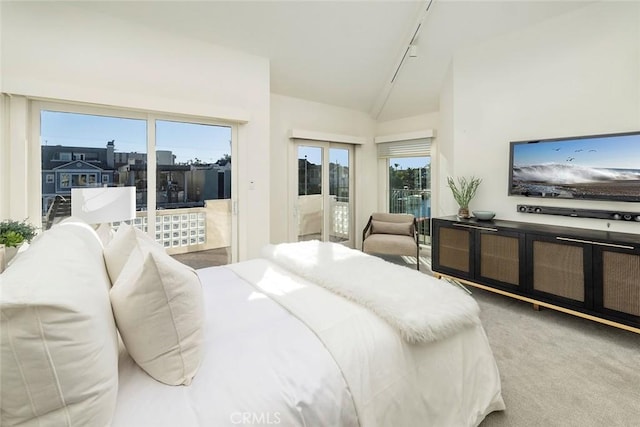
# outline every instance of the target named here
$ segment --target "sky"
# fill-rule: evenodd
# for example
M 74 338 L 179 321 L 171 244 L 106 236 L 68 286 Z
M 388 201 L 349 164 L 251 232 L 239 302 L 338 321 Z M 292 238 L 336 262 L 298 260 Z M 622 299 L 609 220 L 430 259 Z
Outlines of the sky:
M 107 141 L 115 140 L 115 152 L 146 152 L 146 120 L 61 112 L 43 111 L 41 115 L 41 145 L 53 145 L 106 148 Z M 184 162 L 197 158 L 205 162 L 214 162 L 231 152 L 231 127 L 156 120 L 156 150 L 171 150 L 176 156 L 176 162 Z
M 41 116 L 41 145 L 54 145 L 105 148 L 108 141 L 115 140 L 115 152 L 146 152 L 146 120 L 52 111 L 42 111 Z M 212 163 L 231 152 L 231 127 L 156 120 L 156 150 L 171 150 L 176 156 L 176 162 L 186 162 L 197 158 L 204 162 Z M 429 157 L 390 158 L 390 165 L 398 164 L 401 169 L 424 167 L 429 161 Z M 304 159 L 306 154 L 308 162 L 315 164 L 321 164 L 321 147 L 299 146 L 298 159 Z M 330 163 L 338 163 L 343 166 L 348 166 L 348 149 L 331 148 L 329 153 Z
M 520 144 L 514 146 L 514 166 L 524 166 L 554 163 L 606 168 L 635 169 L 640 168 L 640 134 L 609 137 L 583 138 L 573 140 L 543 141 L 538 143 Z

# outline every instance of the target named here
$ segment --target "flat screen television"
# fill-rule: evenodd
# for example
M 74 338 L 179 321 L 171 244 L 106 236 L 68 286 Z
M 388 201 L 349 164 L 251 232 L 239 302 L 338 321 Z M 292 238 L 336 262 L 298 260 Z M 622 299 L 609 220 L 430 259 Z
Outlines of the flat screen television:
M 640 202 L 640 131 L 624 133 L 510 142 L 510 166 L 509 195 L 549 198 Z

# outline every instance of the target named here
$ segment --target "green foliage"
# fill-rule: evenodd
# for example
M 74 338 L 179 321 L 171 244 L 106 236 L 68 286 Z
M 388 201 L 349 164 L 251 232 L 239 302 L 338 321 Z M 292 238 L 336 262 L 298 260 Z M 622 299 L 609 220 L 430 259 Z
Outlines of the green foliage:
M 447 180 L 448 185 L 452 192 L 455 200 L 458 204 L 460 208 L 468 208 L 469 203 L 476 193 L 479 186 L 482 181 L 480 178 L 476 178 L 472 176 L 471 178 L 461 177 L 457 179 L 457 185 L 452 177 L 448 177 Z
M 429 189 L 431 184 L 430 179 L 430 169 L 431 165 L 427 164 L 421 168 L 413 168 L 409 167 L 406 169 L 398 169 L 399 165 L 397 163 L 389 166 L 389 179 L 390 189 L 403 189 L 405 188 L 410 190 L 421 189 Z
M 23 236 L 19 234 L 14 231 L 9 231 L 0 236 L 0 241 L 8 247 L 16 247 L 21 244 L 24 240 Z
M 6 220 L 1 222 L 0 223 L 0 244 L 4 244 L 8 247 L 15 247 L 19 245 L 24 241 L 29 242 L 36 236 L 37 228 L 23 220 L 23 221 Z

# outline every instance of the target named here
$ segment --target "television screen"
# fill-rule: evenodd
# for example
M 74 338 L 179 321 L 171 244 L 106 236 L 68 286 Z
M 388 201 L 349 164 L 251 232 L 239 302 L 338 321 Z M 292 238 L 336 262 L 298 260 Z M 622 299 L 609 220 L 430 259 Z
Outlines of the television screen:
M 640 202 L 640 131 L 632 133 L 586 136 L 556 139 L 510 142 L 510 171 L 509 194 L 533 197 L 625 201 Z

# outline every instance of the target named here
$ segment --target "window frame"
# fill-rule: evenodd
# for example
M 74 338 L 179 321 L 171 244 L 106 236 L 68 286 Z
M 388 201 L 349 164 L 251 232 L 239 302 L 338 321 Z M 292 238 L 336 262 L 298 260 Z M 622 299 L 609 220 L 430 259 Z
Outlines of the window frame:
M 238 124 L 234 122 L 218 120 L 213 118 L 180 114 L 172 114 L 108 106 L 99 106 L 73 102 L 36 100 L 31 100 L 30 137 L 30 148 L 33 154 L 31 158 L 31 178 L 36 179 L 39 184 L 38 191 L 30 195 L 30 211 L 34 218 L 41 218 L 42 200 L 42 193 L 41 125 L 40 120 L 42 110 L 129 119 L 145 120 L 147 124 L 147 139 L 146 143 L 147 163 L 147 188 L 156 188 L 156 168 L 155 123 L 158 120 L 227 127 L 231 128 L 231 155 L 238 158 L 239 154 L 238 142 L 239 138 Z M 238 159 L 231 171 L 231 202 L 232 206 L 231 219 L 231 262 L 237 262 L 239 253 L 238 242 L 238 214 L 237 210 L 239 186 L 238 173 Z M 156 226 L 156 196 L 155 191 L 149 191 L 147 195 L 148 233 L 155 240 Z M 60 187 L 55 188 L 72 189 L 72 182 L 71 173 L 63 171 L 60 175 Z M 62 177 L 65 173 L 69 175 L 69 184 L 66 188 L 62 186 Z M 113 184 L 108 175 L 103 175 L 101 179 L 108 178 L 106 183 Z M 74 154 L 68 153 L 71 158 Z

